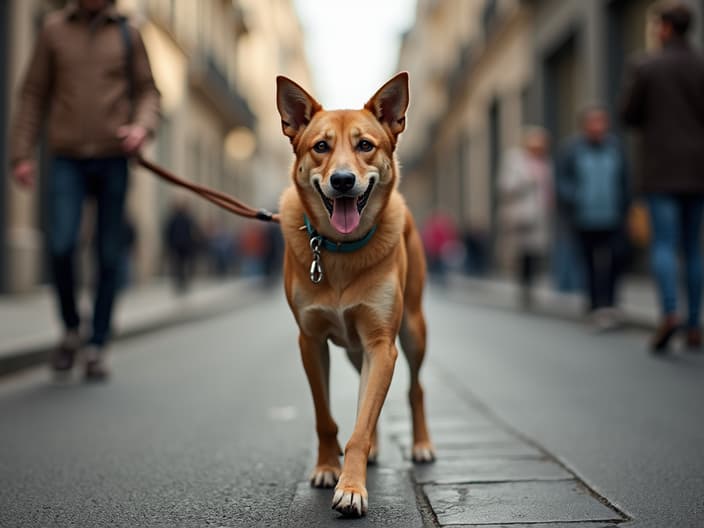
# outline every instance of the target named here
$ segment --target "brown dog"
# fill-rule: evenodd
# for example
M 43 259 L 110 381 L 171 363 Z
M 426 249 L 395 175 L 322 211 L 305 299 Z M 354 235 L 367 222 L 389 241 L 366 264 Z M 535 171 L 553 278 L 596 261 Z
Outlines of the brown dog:
M 425 353 L 426 333 L 421 301 L 426 266 L 420 237 L 398 189 L 399 173 L 394 153 L 399 134 L 404 130 L 408 100 L 408 75 L 404 71 L 389 81 L 359 110 L 324 111 L 319 103 L 297 84 L 285 77 L 277 77 L 277 104 L 284 134 L 290 139 L 296 157 L 292 172 L 293 185 L 284 192 L 280 201 L 281 225 L 285 241 L 284 274 L 286 296 L 300 330 L 299 345 L 314 402 L 318 443 L 317 463 L 310 480 L 314 487 L 336 487 L 332 507 L 345 515 L 360 516 L 367 511 L 366 466 L 377 457 L 376 424 L 392 378 L 397 352 L 395 342 L 398 335 L 410 367 L 411 381 L 409 395 L 413 425 L 413 461 L 422 462 L 434 461 L 434 451 L 427 430 L 419 372 Z M 344 451 L 344 465 L 340 466 L 341 449 L 337 440 L 338 429 L 329 409 L 329 359 L 328 340 L 346 349 L 348 357 L 361 375 L 356 425 Z

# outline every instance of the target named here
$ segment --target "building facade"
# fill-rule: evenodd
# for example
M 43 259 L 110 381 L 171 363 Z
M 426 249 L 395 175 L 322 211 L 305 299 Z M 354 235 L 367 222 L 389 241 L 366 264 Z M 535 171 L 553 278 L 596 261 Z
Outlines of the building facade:
M 440 210 L 452 217 L 466 237 L 473 239 L 486 252 L 494 252 L 498 235 L 498 199 L 496 185 L 502 149 L 519 141 L 526 96 L 531 80 L 531 11 L 518 0 L 464 2 L 460 1 L 437 2 L 420 0 L 418 5 L 416 26 L 404 37 L 398 68 L 410 70 L 412 82 L 412 97 L 408 129 L 414 131 L 402 142 L 399 153 L 404 169 L 404 192 L 421 223 L 434 211 Z M 445 36 L 437 44 L 439 49 L 430 49 L 425 44 L 433 31 Z M 453 20 L 454 31 L 445 31 L 438 19 Z M 425 100 L 431 86 L 432 99 L 432 106 Z
M 507 270 L 512 263 L 510 238 L 502 232 L 497 184 L 503 153 L 519 144 L 522 129 L 528 125 L 542 125 L 550 132 L 554 152 L 576 130 L 578 110 L 589 104 L 602 103 L 614 114 L 626 63 L 632 53 L 648 49 L 653 43 L 650 13 L 656 0 L 483 0 L 474 2 L 418 0 L 416 24 L 405 37 L 399 60 L 399 68 L 409 70 L 414 88 L 408 126 L 410 132 L 400 147 L 400 158 L 404 165 L 404 191 L 421 222 L 431 211 L 440 209 L 451 214 L 465 233 L 480 242 L 493 271 Z M 703 42 L 704 2 L 691 2 L 698 19 L 692 39 L 698 45 Z
M 274 95 L 276 73 L 288 74 L 308 83 L 310 78 L 297 17 L 291 0 L 206 0 L 195 2 L 167 0 L 117 0 L 118 8 L 131 16 L 140 28 L 162 98 L 162 125 L 144 154 L 189 179 L 236 195 L 246 201 L 271 207 L 287 180 L 290 155 L 288 144 L 281 139 Z M 0 291 L 25 292 L 47 280 L 43 234 L 46 229 L 45 198 L 46 178 L 41 178 L 36 193 L 18 189 L 7 177 L 0 179 Z M 133 169 L 127 212 L 137 231 L 134 268 L 136 280 L 144 280 L 160 272 L 162 265 L 162 224 L 174 200 L 187 200 L 202 227 L 220 225 L 237 230 L 238 221 L 210 205 L 158 181 L 144 170 Z M 6 167 L 6 135 L 14 100 L 43 16 L 65 2 L 45 0 L 12 0 L 0 3 L 0 23 L 7 28 L 0 35 L 0 99 L 0 162 Z M 48 155 L 40 149 L 39 158 L 45 175 Z

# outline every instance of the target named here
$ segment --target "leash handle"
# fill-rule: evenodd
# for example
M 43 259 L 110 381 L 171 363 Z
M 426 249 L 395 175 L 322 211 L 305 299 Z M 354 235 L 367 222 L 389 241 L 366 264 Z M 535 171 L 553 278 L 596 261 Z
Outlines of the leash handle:
M 139 154 L 134 156 L 139 164 L 162 179 L 174 185 L 187 189 L 203 198 L 233 214 L 243 217 L 268 222 L 280 223 L 280 216 L 265 209 L 255 209 L 250 206 L 227 194 L 180 178 L 164 168 L 144 158 Z

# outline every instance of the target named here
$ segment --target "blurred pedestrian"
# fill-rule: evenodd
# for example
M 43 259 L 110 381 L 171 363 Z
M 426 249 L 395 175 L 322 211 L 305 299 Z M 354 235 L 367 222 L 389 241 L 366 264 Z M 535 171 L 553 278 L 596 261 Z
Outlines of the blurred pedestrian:
M 669 341 L 682 324 L 677 311 L 678 246 L 682 248 L 684 255 L 688 309 L 686 344 L 692 349 L 700 349 L 702 340 L 700 325 L 700 311 L 702 287 L 701 224 L 704 205 L 704 76 L 704 57 L 689 46 L 687 39 L 693 16 L 687 4 L 676 2 L 662 7 L 658 12 L 657 33 L 661 49 L 634 62 L 629 73 L 623 97 L 621 111 L 624 122 L 639 130 L 641 142 L 640 191 L 646 195 L 650 213 L 652 232 L 651 251 L 652 267 L 658 287 L 661 305 L 662 320 L 651 342 L 652 351 L 660 353 L 665 351 Z
M 431 278 L 435 279 L 439 284 L 444 285 L 448 271 L 456 261 L 456 257 L 460 252 L 461 244 L 457 227 L 452 217 L 448 214 L 441 210 L 437 210 L 427 219 L 421 233 L 428 262 L 428 268 Z
M 266 281 L 265 286 L 270 287 L 275 286 L 282 270 L 283 260 L 284 241 L 282 236 L 280 227 L 272 223 L 265 225 L 265 234 L 267 242 L 263 262 Z
M 486 274 L 488 266 L 487 262 L 488 258 L 488 237 L 484 229 L 466 225 L 461 233 L 461 238 L 464 249 L 465 256 L 464 265 L 464 273 L 471 276 L 481 276 Z
M 560 156 L 557 184 L 559 198 L 570 218 L 580 243 L 586 275 L 589 311 L 598 329 L 609 329 L 619 322 L 616 307 L 617 285 L 626 253 L 625 225 L 630 198 L 627 162 L 624 152 L 618 140 L 609 132 L 610 124 L 606 110 L 600 106 L 593 106 L 583 111 L 580 118 L 581 132 L 565 146 Z
M 238 246 L 241 260 L 240 265 L 240 271 L 242 275 L 249 277 L 255 277 L 264 276 L 265 272 L 265 257 L 269 249 L 269 240 L 264 226 L 258 223 L 251 223 L 244 226 L 240 234 Z
M 36 175 L 33 153 L 43 121 L 48 121 L 48 143 L 53 156 L 48 183 L 49 220 L 48 240 L 54 284 L 65 332 L 59 345 L 52 355 L 51 366 L 56 371 L 70 371 L 81 342 L 79 334 L 80 320 L 76 304 L 74 259 L 84 199 L 90 195 L 97 201 L 97 258 L 98 280 L 95 296 L 92 331 L 86 351 L 85 376 L 87 380 L 101 380 L 107 376 L 106 349 L 116 293 L 121 255 L 123 249 L 124 205 L 128 179 L 127 157 L 139 150 L 157 126 L 159 113 L 159 93 L 155 86 L 144 45 L 138 31 L 130 25 L 109 0 L 79 0 L 48 16 L 38 36 L 30 63 L 22 85 L 11 135 L 11 160 L 14 179 L 24 187 L 33 188 Z
M 232 233 L 222 222 L 214 221 L 207 224 L 205 235 L 208 253 L 212 269 L 216 277 L 223 278 L 230 274 L 234 264 L 235 256 L 234 240 Z
M 195 221 L 189 210 L 187 203 L 183 200 L 177 200 L 174 204 L 165 225 L 165 230 L 164 234 L 172 276 L 174 280 L 174 286 L 177 293 L 184 293 L 188 290 L 195 268 L 195 260 L 197 253 L 199 241 L 199 232 Z
M 553 171 L 549 156 L 549 140 L 547 132 L 539 127 L 530 127 L 524 133 L 521 147 L 507 151 L 505 156 L 499 182 L 502 204 L 502 219 L 509 234 L 514 238 L 517 255 L 516 265 L 520 290 L 520 305 L 526 309 L 532 305 L 532 288 L 535 277 L 544 261 L 549 249 L 553 202 Z

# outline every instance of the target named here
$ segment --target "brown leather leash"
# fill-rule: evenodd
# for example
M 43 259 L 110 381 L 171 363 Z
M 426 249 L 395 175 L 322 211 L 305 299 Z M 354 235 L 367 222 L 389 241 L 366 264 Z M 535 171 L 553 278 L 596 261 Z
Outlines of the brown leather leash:
M 178 177 L 166 169 L 144 158 L 140 155 L 136 155 L 135 158 L 139 164 L 164 180 L 174 185 L 187 189 L 229 212 L 242 217 L 256 219 L 262 221 L 280 223 L 280 216 L 265 209 L 256 209 L 225 193 L 202 186 L 188 181 Z

